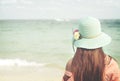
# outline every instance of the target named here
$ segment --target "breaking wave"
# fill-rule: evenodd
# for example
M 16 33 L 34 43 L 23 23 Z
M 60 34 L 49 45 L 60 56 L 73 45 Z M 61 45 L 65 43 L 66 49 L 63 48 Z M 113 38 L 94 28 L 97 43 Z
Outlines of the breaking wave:
M 45 66 L 45 64 L 36 62 L 34 61 L 29 61 L 20 59 L 16 58 L 18 59 L 0 59 L 0 66 Z

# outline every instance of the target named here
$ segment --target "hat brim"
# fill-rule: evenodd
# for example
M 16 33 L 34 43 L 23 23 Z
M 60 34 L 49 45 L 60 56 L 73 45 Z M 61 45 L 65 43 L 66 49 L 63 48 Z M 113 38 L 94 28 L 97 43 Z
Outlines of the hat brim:
M 94 38 L 90 38 L 92 39 L 88 38 L 90 39 L 82 38 L 78 40 L 74 41 L 74 45 L 79 48 L 93 49 L 99 48 L 104 46 L 110 43 L 111 41 L 111 37 L 106 34 L 102 32 L 100 35 Z

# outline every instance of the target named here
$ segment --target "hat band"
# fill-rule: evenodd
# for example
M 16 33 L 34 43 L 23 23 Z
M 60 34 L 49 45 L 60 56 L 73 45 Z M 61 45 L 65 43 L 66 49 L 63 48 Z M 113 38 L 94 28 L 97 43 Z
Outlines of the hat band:
M 99 34 L 95 36 L 87 37 L 82 36 L 82 38 L 90 39 L 95 38 L 101 35 L 102 33 Z

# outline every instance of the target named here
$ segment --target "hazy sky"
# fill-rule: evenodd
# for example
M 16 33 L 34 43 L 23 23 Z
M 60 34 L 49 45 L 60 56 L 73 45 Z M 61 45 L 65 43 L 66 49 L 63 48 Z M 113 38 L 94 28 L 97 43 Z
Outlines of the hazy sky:
M 0 0 L 0 19 L 55 19 L 59 18 L 68 19 L 78 19 L 82 17 L 91 16 L 93 16 L 99 18 L 110 18 L 108 19 L 115 18 L 120 18 L 120 0 Z

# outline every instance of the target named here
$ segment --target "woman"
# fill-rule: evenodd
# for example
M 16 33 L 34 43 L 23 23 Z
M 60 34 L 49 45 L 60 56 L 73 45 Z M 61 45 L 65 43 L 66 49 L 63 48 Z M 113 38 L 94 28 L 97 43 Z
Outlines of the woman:
M 78 29 L 74 30 L 73 35 L 74 35 L 73 40 L 73 46 L 77 47 L 76 48 L 76 51 L 74 57 L 70 60 L 68 62 L 66 66 L 66 70 L 64 75 L 63 77 L 63 81 L 120 81 L 120 71 L 117 62 L 111 57 L 104 53 L 104 50 L 103 52 L 102 47 L 110 43 L 111 42 L 111 38 L 106 34 L 101 31 L 101 26 L 99 20 L 95 18 L 89 17 L 88 18 L 82 19 L 80 22 Z

